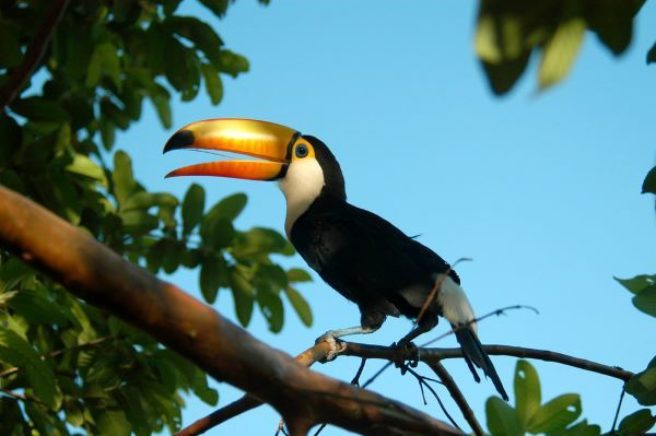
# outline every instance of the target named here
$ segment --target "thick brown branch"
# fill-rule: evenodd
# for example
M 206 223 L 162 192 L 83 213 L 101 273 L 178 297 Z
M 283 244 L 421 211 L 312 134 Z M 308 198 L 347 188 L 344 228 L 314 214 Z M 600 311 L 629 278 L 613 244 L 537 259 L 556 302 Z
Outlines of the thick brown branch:
M 52 0 L 52 3 L 46 15 L 43 23 L 35 35 L 25 54 L 23 61 L 20 66 L 13 70 L 5 84 L 0 90 L 0 112 L 4 112 L 5 108 L 13 102 L 35 69 L 41 61 L 46 51 L 48 45 L 68 5 L 70 0 Z
M 174 285 L 164 282 L 124 259 L 83 232 L 20 195 L 0 186 L 0 246 L 39 268 L 64 285 L 69 291 L 93 304 L 104 308 L 147 332 L 160 341 L 191 360 L 217 380 L 225 381 L 272 405 L 284 418 L 291 431 L 299 434 L 313 424 L 327 422 L 355 432 L 385 434 L 417 433 L 424 434 L 461 434 L 456 429 L 401 403 L 308 370 L 289 356 L 264 344 L 221 316 L 211 308 L 186 294 Z
M 228 420 L 257 407 L 263 404 L 259 399 L 247 394 L 239 399 L 221 408 L 198 420 L 176 433 L 176 436 L 188 436 L 201 434 L 214 427 Z M 330 351 L 330 347 L 328 343 L 324 341 L 311 347 L 300 354 L 294 359 L 304 366 L 308 367 L 317 362 L 324 360 Z

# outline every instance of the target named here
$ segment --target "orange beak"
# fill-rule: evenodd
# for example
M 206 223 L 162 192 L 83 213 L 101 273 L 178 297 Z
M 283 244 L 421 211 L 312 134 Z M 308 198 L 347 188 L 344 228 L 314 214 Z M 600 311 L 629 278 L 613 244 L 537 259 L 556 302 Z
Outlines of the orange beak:
M 164 148 L 164 153 L 178 149 L 213 150 L 237 153 L 265 160 L 238 160 L 218 161 L 187 166 L 172 171 L 165 177 L 190 176 L 214 176 L 256 180 L 274 180 L 285 176 L 291 157 L 291 150 L 300 133 L 290 128 L 269 122 L 245 119 L 210 119 L 189 124 L 178 131 L 168 140 Z

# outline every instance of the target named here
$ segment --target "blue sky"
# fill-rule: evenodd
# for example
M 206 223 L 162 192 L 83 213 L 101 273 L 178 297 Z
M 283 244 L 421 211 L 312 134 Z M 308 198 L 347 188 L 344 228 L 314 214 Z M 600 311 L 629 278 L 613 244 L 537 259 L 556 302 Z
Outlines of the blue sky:
M 341 161 L 350 202 L 384 216 L 409 234 L 421 234 L 421 241 L 450 261 L 469 256 L 475 260 L 457 267 L 477 314 L 519 303 L 538 307 L 540 315 L 521 310 L 480 324 L 481 341 L 548 349 L 638 371 L 654 356 L 653 333 L 656 321 L 632 308 L 629 295 L 612 278 L 654 272 L 654 198 L 640 195 L 641 180 L 655 162 L 653 104 L 656 99 L 656 68 L 645 66 L 644 55 L 656 38 L 656 6 L 649 1 L 639 16 L 634 43 L 624 56 L 616 60 L 589 33 L 570 78 L 546 93 L 536 93 L 535 62 L 510 96 L 494 98 L 472 51 L 476 3 L 454 0 L 409 2 L 401 9 L 398 2 L 274 1 L 266 8 L 251 0 L 242 0 L 233 5 L 223 21 L 210 20 L 230 48 L 249 57 L 252 71 L 234 80 L 226 77 L 224 101 L 214 108 L 205 96 L 174 107 L 174 129 L 201 118 L 224 117 L 258 118 L 285 124 L 323 139 Z M 212 202 L 235 192 L 247 192 L 250 204 L 237 222 L 241 229 L 260 224 L 283 231 L 284 201 L 275 184 L 219 179 L 162 179 L 171 168 L 208 157 L 179 153 L 162 156 L 161 149 L 172 131 L 164 131 L 149 107 L 141 123 L 119 138 L 119 143 L 133 154 L 136 173 L 151 191 L 166 190 L 182 195 L 192 181 L 203 183 Z M 293 355 L 305 349 L 325 330 L 358 324 L 359 310 L 319 280 L 300 288 L 313 308 L 315 323 L 310 329 L 303 326 L 289 307 L 281 334 L 270 334 L 258 313 L 248 329 L 253 335 Z M 545 400 L 566 392 L 582 393 L 583 416 L 609 430 L 621 388 L 619 381 L 558 365 L 533 361 L 539 372 Z M 424 407 L 415 380 L 389 370 L 372 388 L 444 420 L 434 401 Z M 213 433 L 273 434 L 279 418 L 274 410 L 263 406 L 220 427 Z M 482 421 L 485 399 L 495 392 L 490 382 L 475 384 L 462 361 L 449 361 L 447 365 Z M 390 319 L 376 335 L 353 339 L 388 345 L 409 331 L 410 321 Z M 341 358 L 315 369 L 347 381 L 354 375 L 359 359 Z M 515 358 L 493 358 L 507 389 L 511 392 Z M 191 399 L 184 415 L 186 425 L 210 412 L 211 408 Z M 198 296 L 196 274 L 183 272 L 170 279 Z M 228 292 L 220 294 L 215 308 L 233 320 L 233 304 Z M 219 385 L 222 406 L 241 395 L 226 385 Z M 185 13 L 210 16 L 194 2 L 183 3 Z M 447 393 L 440 391 L 452 414 L 465 425 Z M 305 266 L 301 258 L 281 259 L 285 265 Z M 374 372 L 382 363 L 369 362 L 365 376 Z M 624 414 L 637 409 L 635 402 L 625 401 Z M 323 434 L 344 434 L 332 427 Z M 453 346 L 451 337 L 439 345 Z

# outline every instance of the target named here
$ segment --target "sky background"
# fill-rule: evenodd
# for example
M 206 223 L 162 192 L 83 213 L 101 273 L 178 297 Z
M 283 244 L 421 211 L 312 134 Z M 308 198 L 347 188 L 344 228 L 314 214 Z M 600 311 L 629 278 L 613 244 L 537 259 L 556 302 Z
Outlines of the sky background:
M 252 70 L 235 80 L 224 78 L 224 100 L 215 108 L 204 94 L 193 102 L 174 105 L 174 130 L 164 130 L 149 106 L 141 122 L 118 140 L 133 156 L 137 176 L 151 190 L 172 191 L 181 197 L 192 182 L 201 183 L 208 191 L 208 205 L 233 192 L 247 192 L 250 203 L 236 224 L 243 229 L 262 224 L 284 232 L 284 199 L 275 184 L 207 178 L 163 179 L 168 171 L 183 164 L 207 160 L 207 155 L 184 153 L 161 155 L 162 146 L 173 131 L 192 121 L 214 117 L 248 117 L 278 122 L 319 137 L 335 152 L 344 172 L 349 200 L 388 219 L 451 262 L 463 256 L 475 259 L 456 268 L 478 315 L 509 305 L 526 304 L 539 308 L 540 316 L 528 311 L 516 311 L 484 321 L 479 327 L 482 342 L 548 349 L 639 372 L 653 356 L 655 320 L 631 307 L 631 295 L 612 279 L 654 272 L 654 197 L 640 195 L 642 179 L 655 162 L 653 103 L 656 99 L 656 68 L 645 66 L 645 54 L 656 38 L 656 4 L 648 2 L 639 15 L 633 44 L 625 55 L 617 60 L 589 33 L 569 79 L 545 93 L 536 92 L 536 59 L 513 91 L 504 98 L 493 97 L 472 48 L 477 2 L 453 0 L 409 2 L 405 4 L 367 0 L 355 2 L 275 0 L 266 8 L 251 0 L 239 0 L 221 21 L 214 20 L 194 1 L 183 2 L 182 12 L 205 17 L 221 35 L 227 47 L 248 57 Z M 317 278 L 300 288 L 314 310 L 314 326 L 305 328 L 288 304 L 282 333 L 271 335 L 257 310 L 248 331 L 258 338 L 293 355 L 309 347 L 322 332 L 359 323 L 359 310 Z M 541 377 L 544 401 L 566 392 L 582 393 L 583 416 L 609 430 L 621 389 L 620 381 L 555 364 L 533 361 Z M 415 379 L 390 369 L 371 388 L 445 420 L 433 399 L 424 407 Z M 279 416 L 266 405 L 214 429 L 210 434 L 274 434 Z M 445 363 L 484 424 L 484 401 L 496 392 L 489 380 L 477 385 L 461 360 Z M 390 319 L 377 334 L 352 339 L 388 345 L 409 331 L 410 321 Z M 343 357 L 314 369 L 348 381 L 354 375 L 360 359 Z M 515 357 L 492 358 L 511 397 Z M 191 398 L 184 414 L 185 425 L 211 412 L 213 408 Z M 199 296 L 196 271 L 166 278 Z M 229 292 L 220 292 L 215 309 L 234 320 L 234 306 Z M 220 406 L 241 396 L 241 392 L 221 383 Z M 466 424 L 447 393 L 438 391 L 463 429 Z M 301 257 L 279 259 L 285 266 L 305 266 Z M 365 380 L 383 364 L 372 360 L 365 369 Z M 639 408 L 631 399 L 624 402 L 623 416 Z M 447 330 L 444 322 L 435 331 L 422 337 L 420 343 Z M 346 434 L 340 429 L 327 428 L 324 435 Z M 448 338 L 437 345 L 453 346 L 456 340 Z

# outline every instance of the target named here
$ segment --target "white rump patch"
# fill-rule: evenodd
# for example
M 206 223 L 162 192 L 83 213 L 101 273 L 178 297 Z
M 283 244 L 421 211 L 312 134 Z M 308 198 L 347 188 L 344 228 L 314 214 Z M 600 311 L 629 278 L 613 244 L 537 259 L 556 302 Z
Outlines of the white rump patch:
M 462 287 L 455 282 L 451 277 L 447 276 L 442 283 L 440 292 L 438 294 L 438 301 L 442 308 L 443 316 L 451 323 L 455 325 L 462 325 L 476 318 L 472 308 Z M 471 323 L 470 325 L 473 331 L 477 333 L 477 323 Z M 437 276 L 438 281 L 441 276 Z
M 278 183 L 286 198 L 286 212 L 285 229 L 289 238 L 292 225 L 300 215 L 302 215 L 319 195 L 325 183 L 323 171 L 317 160 L 313 158 L 299 159 L 292 162 L 289 166 L 285 177 Z

